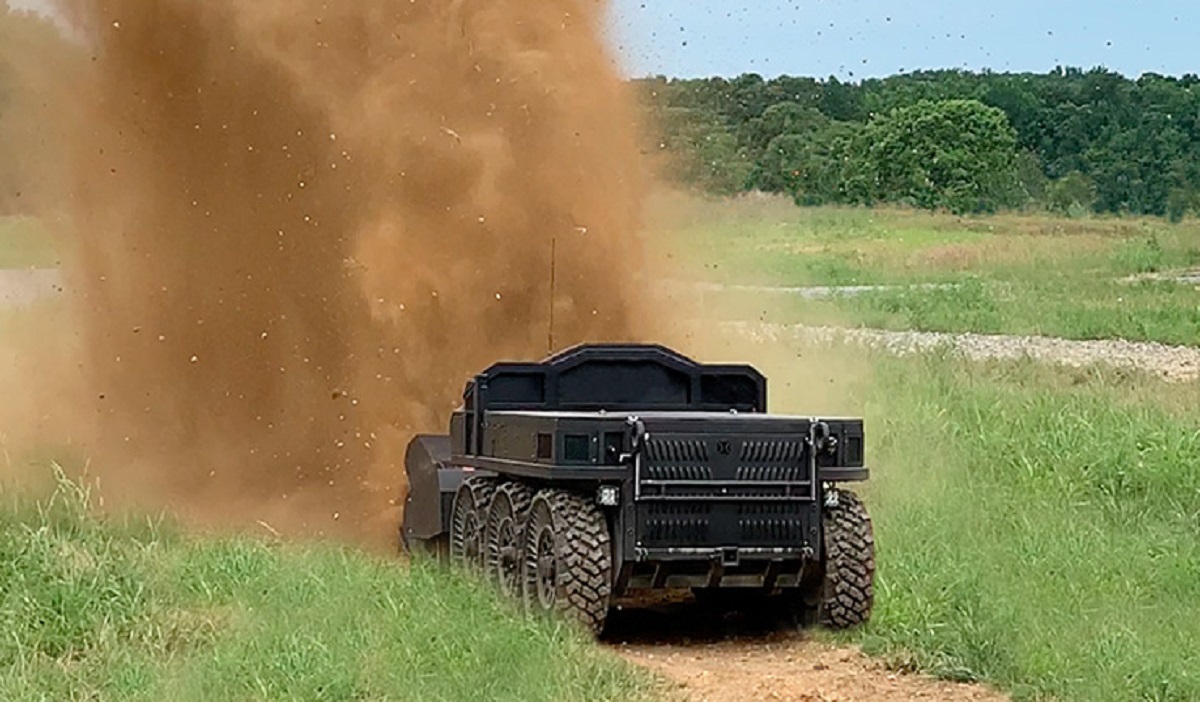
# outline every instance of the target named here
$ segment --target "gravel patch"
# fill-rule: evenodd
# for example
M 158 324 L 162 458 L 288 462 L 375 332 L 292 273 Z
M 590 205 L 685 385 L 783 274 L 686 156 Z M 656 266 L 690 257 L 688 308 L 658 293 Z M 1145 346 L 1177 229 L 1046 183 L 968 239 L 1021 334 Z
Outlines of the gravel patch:
M 821 344 L 850 343 L 898 355 L 903 355 L 948 349 L 970 360 L 1013 360 L 1028 359 L 1074 367 L 1104 365 L 1147 372 L 1170 382 L 1190 382 L 1200 377 L 1200 348 L 1118 340 L 1083 341 L 1047 337 L 979 334 L 973 333 L 939 333 L 848 328 L 795 326 L 747 322 L 731 322 L 724 325 L 727 330 L 755 341 L 796 341 Z
M 757 285 L 675 281 L 669 280 L 658 282 L 659 289 L 681 293 L 694 292 L 703 293 L 708 292 L 715 293 L 732 292 L 789 295 L 807 299 L 824 299 L 842 296 L 851 297 L 867 293 L 902 290 L 944 290 L 956 287 L 952 284 L 929 283 L 905 285 L 856 285 L 834 286 L 767 286 Z

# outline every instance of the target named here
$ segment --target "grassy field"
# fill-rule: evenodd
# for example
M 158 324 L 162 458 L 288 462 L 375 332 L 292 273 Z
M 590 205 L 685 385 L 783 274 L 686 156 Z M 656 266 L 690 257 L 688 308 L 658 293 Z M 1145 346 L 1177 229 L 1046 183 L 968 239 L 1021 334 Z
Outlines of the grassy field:
M 386 700 L 647 700 L 656 689 L 650 679 L 564 627 L 522 620 L 488 592 L 462 579 L 333 546 L 282 546 L 248 539 L 196 540 L 158 522 L 100 523 L 87 514 L 79 489 L 66 483 L 49 501 L 8 503 L 0 513 L 0 699 L 13 702 L 41 700 L 309 700 L 313 701 Z
M 880 564 L 877 615 L 867 630 L 844 637 L 895 663 L 952 678 L 993 682 L 1022 700 L 1200 700 L 1200 470 L 1200 415 L 1196 384 L 1170 384 L 1127 371 L 1062 369 L 1023 361 L 974 364 L 939 355 L 899 359 L 842 349 L 830 354 L 802 348 L 767 348 L 757 361 L 774 381 L 778 411 L 865 414 L 873 481 L 865 488 L 875 519 Z M 1200 330 L 1200 293 L 1188 286 L 1166 283 L 1121 284 L 1118 278 L 1196 264 L 1200 225 L 1113 220 L 1043 220 L 1013 216 L 968 220 L 906 212 L 800 210 L 771 203 L 704 204 L 673 223 L 703 242 L 692 261 L 705 280 L 784 285 L 956 283 L 954 290 L 907 290 L 815 303 L 758 294 L 721 297 L 729 314 L 767 319 L 951 331 L 1031 332 L 1082 338 L 1126 337 L 1195 344 Z
M 1180 344 L 1200 343 L 1200 290 L 1196 286 L 1134 277 L 1200 266 L 1200 222 L 1175 225 L 1151 219 L 1061 219 L 1020 215 L 968 218 L 910 211 L 827 208 L 803 209 L 775 200 L 724 201 L 668 200 L 658 205 L 654 226 L 671 234 L 660 253 L 685 264 L 690 278 L 712 282 L 786 286 L 951 284 L 949 289 L 900 288 L 819 301 L 797 299 L 794 295 L 714 294 L 708 306 L 727 315 L 781 322 L 830 323 L 928 331 L 1039 334 L 1079 339 L 1122 338 Z
M 834 356 L 797 347 L 789 354 L 775 347 L 763 366 L 779 388 L 789 376 L 794 382 L 778 393 L 776 410 L 804 413 L 860 411 L 866 416 L 872 481 L 862 488 L 874 516 L 880 566 L 875 619 L 867 629 L 844 637 L 900 667 L 918 669 L 953 679 L 997 683 L 1019 700 L 1200 700 L 1200 693 L 1200 495 L 1200 420 L 1195 385 L 1169 385 L 1133 373 L 1055 369 L 1028 362 L 973 364 L 940 355 L 900 359 L 838 351 Z M 786 367 L 797 355 L 841 380 L 831 389 L 801 379 Z
M 57 265 L 56 254 L 40 222 L 32 218 L 11 216 L 13 217 L 0 217 L 0 269 L 9 268 L 48 268 Z
M 881 469 L 877 486 L 883 567 L 880 618 L 866 639 L 873 650 L 912 656 L 920 665 L 946 674 L 1001 682 L 1026 698 L 1182 700 L 1200 698 L 1200 652 L 1192 645 L 1200 636 L 1200 546 L 1197 541 L 1200 514 L 1200 434 L 1195 431 L 1200 413 L 1181 410 L 1193 401 L 1195 388 L 1171 392 L 1144 379 L 1103 379 L 1032 367 L 968 368 L 932 362 L 883 366 L 882 389 L 894 391 L 873 406 L 874 426 L 884 428 L 876 448 Z M 1169 404 L 1149 393 L 1171 394 Z

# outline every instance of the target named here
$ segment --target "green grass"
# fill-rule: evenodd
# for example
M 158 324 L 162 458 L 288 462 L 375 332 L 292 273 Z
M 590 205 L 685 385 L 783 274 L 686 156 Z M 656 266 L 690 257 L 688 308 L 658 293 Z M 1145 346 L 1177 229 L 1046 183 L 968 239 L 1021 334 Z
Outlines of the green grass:
M 562 625 L 517 617 L 507 605 L 470 581 L 417 564 L 410 568 L 393 559 L 375 558 L 331 545 L 285 546 L 247 539 L 195 540 L 154 521 L 100 521 L 88 515 L 75 488 L 65 482 L 50 500 L 11 503 L 0 514 L 0 699 L 15 702 L 27 700 L 466 700 L 609 700 L 647 698 L 654 688 L 651 680 Z
M 880 562 L 877 615 L 869 628 L 855 637 L 867 651 L 953 679 L 990 681 L 1010 690 L 1017 699 L 1104 700 L 1200 700 L 1200 502 L 1200 412 L 1194 407 L 1195 385 L 1169 386 L 1134 374 L 1047 368 L 1030 362 L 972 365 L 934 355 L 919 359 L 875 359 L 876 372 L 861 391 L 869 423 L 873 481 L 866 490 L 875 518 Z
M 907 287 L 813 301 L 786 294 L 712 293 L 705 306 L 720 315 L 791 323 L 834 324 L 931 331 L 1036 334 L 1078 339 L 1121 338 L 1179 344 L 1200 343 L 1200 288 L 1178 283 L 1128 278 L 1200 266 L 1200 223 L 1173 224 L 1147 219 L 1062 219 L 1021 215 L 969 218 L 891 209 L 797 208 L 785 202 L 771 201 L 693 202 L 690 207 L 658 204 L 663 211 L 686 210 L 686 216 L 662 216 L 652 224 L 661 233 L 657 255 L 670 256 L 685 277 L 715 282 L 763 285 L 898 285 Z M 931 290 L 911 286 L 924 283 L 949 284 L 952 288 Z
M 652 203 L 649 227 L 659 234 L 653 251 L 660 256 L 671 255 L 688 276 L 705 280 L 771 285 L 849 285 L 953 282 L 976 276 L 999 280 L 1022 280 L 1032 273 L 1053 271 L 1074 275 L 1127 275 L 1200 265 L 1200 221 L 1173 224 L 1149 218 L 1093 218 L 1071 219 L 1037 215 L 1007 214 L 985 217 L 964 217 L 913 210 L 829 207 L 801 208 L 779 199 L 713 200 L 659 198 Z
M 708 293 L 707 310 L 726 318 L 752 318 L 767 322 L 863 326 L 882 329 L 1041 335 L 1083 340 L 1116 338 L 1184 345 L 1200 345 L 1200 292 L 1191 286 L 1159 281 L 1118 284 L 1102 279 L 1065 280 L 1051 275 L 1043 279 L 1034 278 L 1024 281 L 993 281 L 971 277 L 943 290 L 913 288 L 867 292 L 835 299 L 810 300 L 783 294 Z
M 732 335 L 710 341 L 704 357 L 753 363 L 770 378 L 771 411 L 798 414 L 865 416 L 870 480 L 859 487 L 874 517 L 878 566 L 876 613 L 868 628 L 832 639 L 856 643 L 898 668 L 917 669 L 951 679 L 985 681 L 1007 690 L 1018 700 L 1200 700 L 1200 489 L 1200 383 L 1166 383 L 1141 373 L 1100 367 L 1079 370 L 1027 361 L 970 363 L 948 352 L 899 358 L 851 347 L 784 342 L 748 343 Z
M 975 279 L 951 290 L 915 290 L 869 293 L 857 299 L 841 301 L 839 309 L 850 311 L 863 325 L 891 329 L 918 329 L 930 331 L 1047 335 L 1073 339 L 1125 339 L 1183 345 L 1200 345 L 1200 292 L 1191 287 L 1169 282 L 1146 282 L 1124 285 L 1093 279 L 1079 279 L 1068 282 L 1052 277 L 1016 283 L 988 282 Z M 798 310 L 796 321 L 803 320 L 803 312 Z
M 49 268 L 57 265 L 57 256 L 48 236 L 39 220 L 26 217 L 9 216 L 0 218 L 0 269 L 11 268 Z

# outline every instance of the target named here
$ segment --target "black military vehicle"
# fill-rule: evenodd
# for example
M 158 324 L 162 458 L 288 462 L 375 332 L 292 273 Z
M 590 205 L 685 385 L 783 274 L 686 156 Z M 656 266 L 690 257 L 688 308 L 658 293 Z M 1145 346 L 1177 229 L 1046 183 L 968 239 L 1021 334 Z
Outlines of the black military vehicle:
M 874 544 L 870 519 L 860 499 L 837 484 L 866 479 L 862 420 L 768 415 L 766 379 L 751 366 L 703 365 L 664 347 L 652 345 L 588 345 L 574 348 L 539 363 L 497 363 L 466 384 L 463 405 L 450 419 L 448 436 L 418 436 L 411 442 L 405 462 L 410 487 L 400 536 L 410 551 L 438 553 L 457 564 L 479 569 L 534 611 L 568 613 L 598 634 L 614 604 L 658 592 L 681 591 L 720 602 L 769 607 L 801 622 L 845 629 L 866 621 L 873 605 Z

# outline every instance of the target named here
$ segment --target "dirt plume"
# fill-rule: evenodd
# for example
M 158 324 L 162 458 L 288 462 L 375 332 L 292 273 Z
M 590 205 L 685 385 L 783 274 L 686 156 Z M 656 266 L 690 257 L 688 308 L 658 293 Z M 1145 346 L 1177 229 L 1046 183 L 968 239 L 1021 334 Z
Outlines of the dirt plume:
M 639 312 L 641 243 L 638 237 L 642 184 L 632 107 L 599 36 L 604 4 L 585 0 L 456 0 L 62 0 L 56 5 L 88 59 L 54 77 L 70 108 L 55 111 L 70 181 L 53 203 L 67 206 L 60 235 L 86 386 L 82 409 L 93 431 L 89 450 L 110 496 L 166 505 L 207 523 L 268 523 L 280 530 L 394 540 L 397 501 L 403 499 L 403 445 L 414 432 L 441 432 L 469 374 L 496 360 L 537 358 L 554 348 L 584 341 L 641 339 L 650 322 Z

